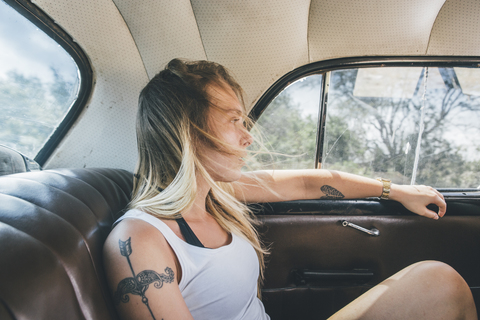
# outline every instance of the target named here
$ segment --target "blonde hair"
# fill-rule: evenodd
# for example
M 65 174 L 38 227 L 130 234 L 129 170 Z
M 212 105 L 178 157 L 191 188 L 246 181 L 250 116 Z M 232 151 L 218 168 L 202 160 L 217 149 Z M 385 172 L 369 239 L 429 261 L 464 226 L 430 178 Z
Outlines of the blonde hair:
M 141 210 L 161 219 L 175 219 L 181 217 L 181 213 L 187 210 L 192 206 L 197 190 L 196 175 L 202 176 L 211 188 L 206 199 L 206 209 L 225 231 L 244 237 L 253 247 L 257 254 L 260 267 L 259 288 L 263 278 L 265 249 L 263 248 L 254 225 L 256 220 L 248 207 L 233 196 L 233 188 L 231 184 L 215 182 L 200 161 L 196 147 L 202 142 L 220 152 L 231 154 L 239 152 L 214 136 L 208 126 L 208 109 L 214 107 L 207 92 L 207 86 L 230 87 L 237 97 L 245 111 L 242 89 L 224 67 L 216 63 L 205 61 L 185 61 L 178 59 L 172 59 L 166 68 L 154 77 L 140 93 L 136 127 L 139 158 L 135 172 L 133 196 L 129 207 Z

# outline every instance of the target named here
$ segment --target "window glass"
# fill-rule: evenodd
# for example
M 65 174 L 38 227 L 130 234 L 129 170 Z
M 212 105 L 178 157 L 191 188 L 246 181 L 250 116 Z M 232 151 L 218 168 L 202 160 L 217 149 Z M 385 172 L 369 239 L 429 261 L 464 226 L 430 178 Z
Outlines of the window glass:
M 315 160 L 315 149 L 322 77 L 321 75 L 312 75 L 297 81 L 285 88 L 271 103 L 256 122 L 256 130 L 251 130 L 257 141 L 262 141 L 268 151 L 264 153 L 259 153 L 248 162 L 249 170 L 268 169 L 295 169 L 314 168 Z M 253 145 L 252 150 L 258 150 L 258 145 Z
M 80 83 L 78 68 L 73 60 L 65 50 L 51 38 L 16 11 L 0 0 L 0 138 L 0 143 L 16 150 L 31 158 L 35 156 L 62 120 L 77 97 Z
M 386 67 L 332 71 L 327 110 L 325 138 L 322 157 L 322 168 L 340 170 L 372 177 L 380 176 L 402 184 L 425 184 L 437 187 L 478 188 L 480 183 L 480 70 L 472 68 L 409 68 Z

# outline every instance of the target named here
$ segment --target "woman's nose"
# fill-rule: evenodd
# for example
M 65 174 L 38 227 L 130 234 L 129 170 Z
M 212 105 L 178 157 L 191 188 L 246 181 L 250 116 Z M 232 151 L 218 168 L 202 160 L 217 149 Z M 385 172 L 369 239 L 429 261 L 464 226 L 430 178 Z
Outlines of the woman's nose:
M 243 143 L 243 145 L 245 148 L 249 146 L 253 143 L 253 137 L 246 129 L 244 132 Z

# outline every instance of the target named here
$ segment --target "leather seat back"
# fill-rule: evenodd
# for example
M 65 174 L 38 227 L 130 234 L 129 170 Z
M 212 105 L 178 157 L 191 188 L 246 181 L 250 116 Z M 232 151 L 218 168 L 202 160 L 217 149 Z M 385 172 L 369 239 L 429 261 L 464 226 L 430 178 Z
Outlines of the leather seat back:
M 127 171 L 115 169 L 64 169 L 23 173 L 0 177 L 0 319 L 117 319 L 105 278 L 102 263 L 102 247 L 113 223 L 124 211 L 130 199 L 133 175 Z

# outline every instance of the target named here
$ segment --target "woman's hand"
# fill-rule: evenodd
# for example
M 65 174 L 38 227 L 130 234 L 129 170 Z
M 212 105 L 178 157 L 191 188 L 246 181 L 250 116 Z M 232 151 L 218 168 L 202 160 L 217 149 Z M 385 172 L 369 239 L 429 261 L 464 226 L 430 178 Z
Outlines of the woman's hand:
M 402 185 L 392 184 L 389 198 L 399 202 L 406 208 L 412 212 L 416 213 L 416 214 L 430 218 L 437 219 L 444 216 L 446 211 L 446 203 L 442 194 L 433 188 L 428 186 L 420 185 Z M 430 204 L 436 204 L 439 208 L 438 214 L 426 207 Z

